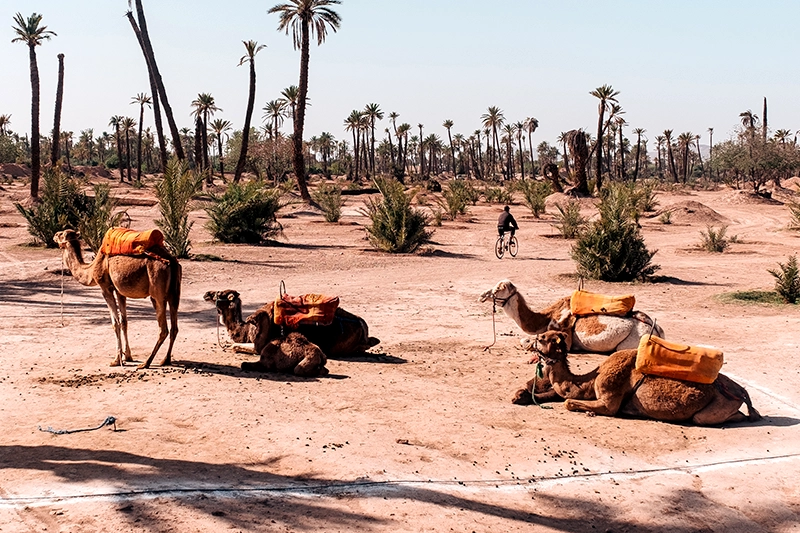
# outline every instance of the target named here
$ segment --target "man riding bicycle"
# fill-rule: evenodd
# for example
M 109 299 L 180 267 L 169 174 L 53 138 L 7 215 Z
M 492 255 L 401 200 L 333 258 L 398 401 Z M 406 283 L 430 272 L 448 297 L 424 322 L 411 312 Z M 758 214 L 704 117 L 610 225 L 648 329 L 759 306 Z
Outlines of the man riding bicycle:
M 498 234 L 502 237 L 506 232 L 510 231 L 512 236 L 514 236 L 515 232 L 519 228 L 517 223 L 512 214 L 511 215 L 509 206 L 506 205 L 503 211 L 500 215 L 497 222 L 498 230 Z

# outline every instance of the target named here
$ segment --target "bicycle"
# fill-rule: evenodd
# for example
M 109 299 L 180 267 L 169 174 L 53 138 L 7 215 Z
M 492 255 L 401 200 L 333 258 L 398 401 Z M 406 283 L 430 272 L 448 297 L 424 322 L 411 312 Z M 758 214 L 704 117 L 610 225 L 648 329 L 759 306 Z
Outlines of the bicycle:
M 518 250 L 518 241 L 515 235 L 509 233 L 505 233 L 499 236 L 495 244 L 495 253 L 498 259 L 501 259 L 507 250 L 512 257 L 516 257 Z

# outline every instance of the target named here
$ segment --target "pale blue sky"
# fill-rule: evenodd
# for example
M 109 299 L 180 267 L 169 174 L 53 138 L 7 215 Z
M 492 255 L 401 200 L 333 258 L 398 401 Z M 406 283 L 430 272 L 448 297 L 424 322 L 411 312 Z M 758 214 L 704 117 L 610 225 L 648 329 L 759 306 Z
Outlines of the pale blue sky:
M 800 78 L 797 62 L 800 1 L 754 1 L 512 0 L 345 0 L 338 8 L 343 26 L 320 47 L 312 46 L 306 138 L 327 130 L 339 138 L 349 139 L 341 124 L 350 111 L 376 101 L 385 112 L 397 111 L 402 121 L 446 137 L 442 122 L 448 118 L 456 122 L 452 132 L 473 133 L 488 105 L 497 105 L 513 123 L 535 115 L 541 124 L 533 140 L 554 142 L 560 132 L 582 127 L 593 133 L 596 126 L 596 100 L 587 93 L 599 85 L 610 84 L 618 90 L 629 126 L 647 128 L 650 139 L 665 129 L 706 135 L 707 127 L 715 127 L 715 141 L 730 136 L 741 112 L 750 108 L 760 116 L 763 96 L 768 96 L 770 128 L 800 129 Z M 62 129 L 109 131 L 108 120 L 114 114 L 137 116 L 130 97 L 150 90 L 145 67 L 137 42 L 126 18 L 127 0 L 0 0 L 0 114 L 12 114 L 12 130 L 30 132 L 30 86 L 26 46 L 11 42 L 13 13 L 43 13 L 43 23 L 59 35 L 37 49 L 42 83 L 41 132 L 51 130 L 58 52 L 66 55 L 66 78 Z M 247 98 L 248 68 L 236 66 L 245 49 L 240 41 L 252 39 L 269 46 L 257 56 L 258 89 L 254 119 L 260 121 L 264 104 L 298 79 L 299 56 L 288 37 L 276 31 L 277 17 L 266 13 L 277 1 L 144 0 L 151 37 L 179 126 L 191 126 L 189 105 L 199 92 L 211 92 L 222 111 L 216 115 L 241 128 Z

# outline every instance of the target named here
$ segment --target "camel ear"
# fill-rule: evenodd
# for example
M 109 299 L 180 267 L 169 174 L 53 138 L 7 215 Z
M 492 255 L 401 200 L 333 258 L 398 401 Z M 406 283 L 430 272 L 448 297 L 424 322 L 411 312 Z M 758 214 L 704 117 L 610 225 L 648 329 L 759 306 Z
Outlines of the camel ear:
M 551 319 L 548 325 L 547 330 L 557 331 L 561 332 L 561 326 L 556 320 L 552 319 Z
M 228 294 L 228 300 L 232 301 L 236 299 L 238 297 L 238 293 L 237 293 L 234 291 Z
M 565 350 L 567 349 L 566 342 L 566 334 L 562 332 L 558 332 L 557 334 L 558 338 L 558 343 L 557 343 L 559 347 Z

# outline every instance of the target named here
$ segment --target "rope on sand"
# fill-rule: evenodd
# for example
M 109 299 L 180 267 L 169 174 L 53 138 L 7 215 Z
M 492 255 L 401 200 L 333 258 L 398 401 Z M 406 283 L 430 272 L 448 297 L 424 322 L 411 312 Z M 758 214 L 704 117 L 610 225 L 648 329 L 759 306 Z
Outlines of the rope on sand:
M 114 431 L 117 431 L 116 424 L 115 425 L 116 420 L 114 416 L 108 416 L 99 426 L 91 428 L 78 429 L 70 430 L 62 429 L 64 430 L 56 430 L 49 426 L 45 430 L 41 426 L 37 426 L 39 431 L 52 433 L 57 435 L 64 434 L 70 434 L 80 432 L 92 431 L 101 429 L 103 427 L 110 425 L 114 425 Z

